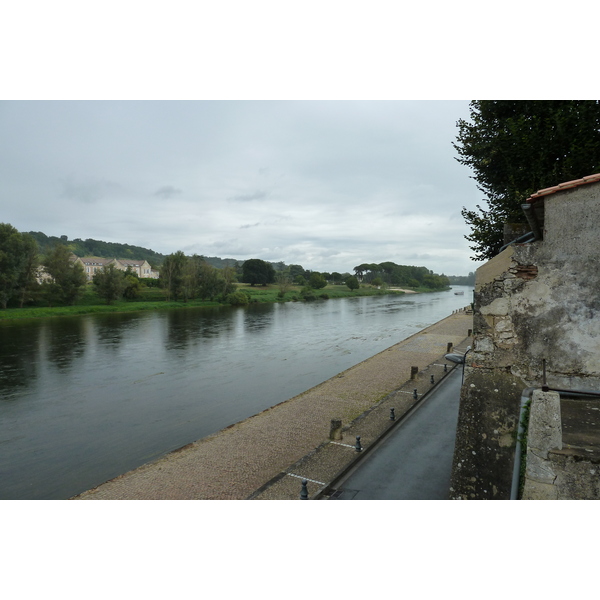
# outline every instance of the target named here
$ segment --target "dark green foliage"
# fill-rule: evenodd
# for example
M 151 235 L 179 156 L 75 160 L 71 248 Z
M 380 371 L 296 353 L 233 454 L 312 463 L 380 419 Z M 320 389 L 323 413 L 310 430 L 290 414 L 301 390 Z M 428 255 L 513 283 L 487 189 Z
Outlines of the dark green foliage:
M 107 264 L 101 270 L 96 272 L 93 278 L 93 284 L 98 295 L 105 300 L 108 305 L 113 302 L 121 299 L 126 288 L 130 282 L 126 281 L 127 276 L 125 272 L 119 269 L 112 264 Z M 130 275 L 129 275 L 133 279 L 137 279 Z
M 360 288 L 360 285 L 357 277 L 355 276 L 351 276 L 347 278 L 345 282 L 348 288 L 352 291 Z
M 234 292 L 227 295 L 226 300 L 228 303 L 234 306 L 244 306 L 249 304 L 250 300 L 249 295 L 240 290 Z
M 325 277 L 321 274 L 317 272 L 312 272 L 308 282 L 308 286 L 313 289 L 317 290 L 326 287 L 327 283 Z
M 251 284 L 251 286 L 257 285 L 266 285 L 275 281 L 275 271 L 272 265 L 260 259 L 250 259 L 245 261 L 242 267 L 242 282 Z
M 315 301 L 317 298 L 314 291 L 311 287 L 307 286 L 302 289 L 300 293 L 300 297 L 305 301 L 312 302 L 310 301 Z
M 380 285 L 385 284 L 397 286 L 428 288 L 432 290 L 439 290 L 447 288 L 449 284 L 448 278 L 443 275 L 438 275 L 425 267 L 419 267 L 400 265 L 389 261 L 378 264 L 370 264 L 364 263 L 353 268 L 357 279 L 361 279 L 363 283 L 368 283 L 372 285 Z
M 160 272 L 160 278 L 162 285 L 167 291 L 167 301 L 172 300 L 178 300 L 178 298 L 185 295 L 185 283 L 184 279 L 185 273 L 186 256 L 182 251 L 178 251 L 169 255 L 164 260 Z
M 125 275 L 125 287 L 123 291 L 123 296 L 128 300 L 132 301 L 138 299 L 141 295 L 144 285 L 140 279 L 135 274 L 126 272 Z
M 35 286 L 35 273 L 37 265 L 37 255 L 34 240 L 29 236 L 21 233 L 10 224 L 0 223 L 0 307 L 5 308 L 12 298 L 18 298 L 21 306 Z
M 71 251 L 64 245 L 59 243 L 48 252 L 42 262 L 45 270 L 52 279 L 42 284 L 43 296 L 50 305 L 60 304 L 73 305 L 82 295 L 87 281 L 82 265 L 74 263 Z
M 48 236 L 41 232 L 28 232 L 36 240 L 40 254 L 45 254 L 49 251 L 58 243 L 65 245 L 77 256 L 94 256 L 106 258 L 124 258 L 146 260 L 155 268 L 162 263 L 164 259 L 164 255 L 149 249 L 132 245 L 107 242 L 90 239 L 83 240 L 77 239 L 69 241 L 66 236 L 57 237 L 53 236 Z
M 463 208 L 462 213 L 472 232 L 465 238 L 474 243 L 470 248 L 476 252 L 475 258 L 479 260 L 492 258 L 503 244 L 503 226 L 504 222 L 523 223 L 525 219 L 520 206 L 531 194 L 541 189 L 600 172 L 600 102 L 593 100 L 583 101 L 471 101 L 470 110 L 470 122 L 460 119 L 457 124 L 459 131 L 454 147 L 458 153 L 457 160 L 472 169 L 479 189 L 486 195 L 487 209 L 478 205 L 474 211 Z

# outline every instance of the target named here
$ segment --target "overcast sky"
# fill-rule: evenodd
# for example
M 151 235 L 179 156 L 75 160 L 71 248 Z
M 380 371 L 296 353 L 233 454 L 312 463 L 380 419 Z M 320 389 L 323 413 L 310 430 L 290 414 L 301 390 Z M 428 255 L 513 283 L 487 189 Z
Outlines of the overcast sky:
M 469 231 L 460 213 L 462 206 L 472 207 L 482 199 L 469 170 L 455 161 L 456 120 L 468 117 L 468 101 L 5 101 L 0 103 L 0 185 L 1 219 L 22 231 L 42 231 L 48 235 L 126 243 L 146 247 L 165 254 L 177 251 L 244 260 L 252 258 L 303 265 L 306 269 L 344 272 L 361 263 L 386 261 L 426 267 L 440 274 L 466 274 L 476 268 L 464 236 Z
M 459 211 L 484 202 L 469 171 L 455 160 L 456 120 L 468 117 L 469 98 L 594 98 L 596 91 L 574 89 L 586 80 L 593 89 L 593 78 L 575 76 L 589 71 L 595 56 L 594 20 L 581 21 L 576 6 L 566 13 L 558 8 L 540 13 L 537 3 L 509 2 L 490 22 L 472 0 L 398 7 L 398 2 L 375 0 L 367 4 L 325 0 L 307 0 L 301 7 L 276 0 L 150 3 L 139 0 L 57 1 L 9 3 L 4 8 L 0 51 L 5 58 L 0 86 L 0 218 L 21 230 L 145 246 L 163 254 L 178 251 L 245 260 L 251 258 L 302 265 L 307 269 L 344 272 L 361 263 L 389 261 L 427 267 L 441 274 L 466 274 L 477 267 L 464 236 L 470 232 Z M 562 44 L 540 45 L 530 32 L 554 26 L 560 17 Z M 557 86 L 557 76 L 569 73 L 568 88 Z M 567 43 L 568 31 L 573 31 L 577 44 Z

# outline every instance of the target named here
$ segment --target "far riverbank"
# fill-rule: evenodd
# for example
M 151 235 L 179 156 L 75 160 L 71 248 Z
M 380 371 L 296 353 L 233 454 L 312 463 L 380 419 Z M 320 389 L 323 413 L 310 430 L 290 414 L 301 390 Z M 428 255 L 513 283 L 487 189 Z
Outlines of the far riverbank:
M 224 302 L 204 300 L 176 301 L 168 301 L 160 296 L 164 291 L 155 289 L 148 291 L 143 299 L 139 301 L 120 301 L 109 304 L 94 301 L 95 294 L 88 291 L 83 299 L 74 306 L 42 307 L 8 308 L 0 311 L 0 324 L 4 321 L 11 321 L 19 319 L 35 319 L 52 317 L 73 316 L 92 314 L 136 312 L 222 306 L 230 306 Z M 331 299 L 433 292 L 441 290 L 430 290 L 423 288 L 390 288 L 378 289 L 371 286 L 362 286 L 357 290 L 349 290 L 345 286 L 335 285 L 330 285 L 320 290 L 315 290 L 315 301 Z M 279 297 L 279 288 L 275 285 L 252 287 L 247 284 L 238 284 L 238 289 L 246 291 L 250 295 L 249 303 L 256 303 L 305 302 L 300 295 L 301 290 L 298 286 L 285 293 L 283 297 Z

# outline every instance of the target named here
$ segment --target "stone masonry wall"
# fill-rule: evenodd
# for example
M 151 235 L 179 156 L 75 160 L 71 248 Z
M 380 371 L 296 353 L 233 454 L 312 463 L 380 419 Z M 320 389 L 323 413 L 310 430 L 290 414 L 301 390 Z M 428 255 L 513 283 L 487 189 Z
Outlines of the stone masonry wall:
M 527 387 L 541 387 L 545 360 L 547 382 L 550 387 L 592 390 L 600 389 L 600 227 L 600 184 L 591 184 L 557 193 L 545 198 L 544 240 L 510 247 L 477 270 L 474 303 L 474 347 L 467 357 L 458 426 L 450 497 L 456 499 L 508 499 L 510 494 L 521 394 Z

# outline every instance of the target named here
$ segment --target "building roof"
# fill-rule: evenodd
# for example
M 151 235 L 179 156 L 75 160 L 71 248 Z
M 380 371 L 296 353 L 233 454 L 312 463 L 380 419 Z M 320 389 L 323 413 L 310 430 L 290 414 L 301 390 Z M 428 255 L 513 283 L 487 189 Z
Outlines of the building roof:
M 558 185 L 540 190 L 529 197 L 526 202 L 532 204 L 541 198 L 554 193 L 581 186 L 590 183 L 600 182 L 600 173 L 578 179 L 558 184 Z
M 139 260 L 121 259 L 117 259 L 120 263 L 124 265 L 139 266 L 144 265 L 142 264 L 146 261 L 144 260 Z
M 109 263 L 113 261 L 114 259 L 105 258 L 90 256 L 86 256 L 88 257 L 80 257 L 80 260 L 85 264 L 90 265 L 88 264 L 97 265 L 104 265 Z

